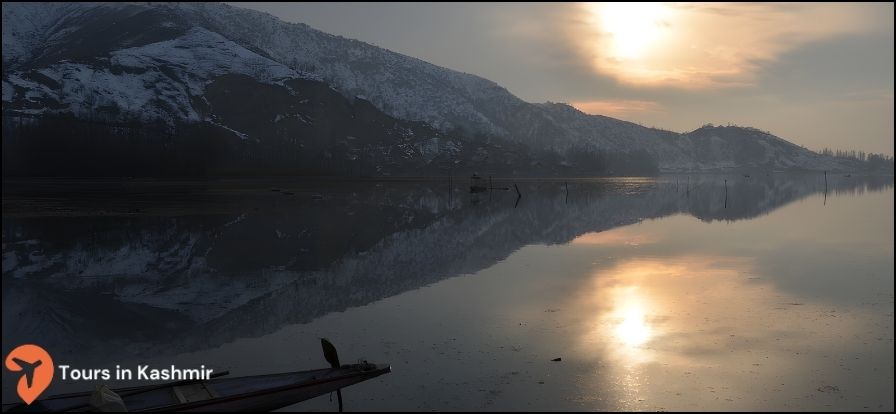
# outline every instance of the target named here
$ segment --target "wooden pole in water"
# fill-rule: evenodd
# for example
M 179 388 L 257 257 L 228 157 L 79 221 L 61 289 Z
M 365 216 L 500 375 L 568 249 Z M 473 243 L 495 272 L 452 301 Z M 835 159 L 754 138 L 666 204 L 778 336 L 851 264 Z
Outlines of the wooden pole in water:
M 724 180 L 725 190 L 725 201 L 724 208 L 727 208 L 727 200 L 728 196 L 727 185 L 727 179 Z
M 826 170 L 824 172 L 825 185 L 824 198 L 823 205 L 827 206 L 826 205 L 826 197 L 828 190 L 828 186 Z
M 566 190 L 565 202 L 568 203 L 568 197 L 569 193 L 568 188 L 568 182 L 565 181 L 565 192 Z
M 452 200 L 453 194 L 453 180 L 451 175 L 449 175 L 448 186 L 449 200 L 448 198 L 449 204 L 449 209 Z

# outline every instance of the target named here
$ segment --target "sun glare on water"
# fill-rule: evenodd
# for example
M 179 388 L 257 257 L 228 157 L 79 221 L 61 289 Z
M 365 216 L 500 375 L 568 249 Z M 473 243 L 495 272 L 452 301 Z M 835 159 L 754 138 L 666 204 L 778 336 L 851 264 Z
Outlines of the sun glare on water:
M 646 322 L 644 313 L 637 307 L 632 307 L 624 311 L 623 319 L 616 327 L 615 332 L 616 336 L 623 344 L 633 347 L 643 345 L 650 338 L 651 334 L 650 329 Z

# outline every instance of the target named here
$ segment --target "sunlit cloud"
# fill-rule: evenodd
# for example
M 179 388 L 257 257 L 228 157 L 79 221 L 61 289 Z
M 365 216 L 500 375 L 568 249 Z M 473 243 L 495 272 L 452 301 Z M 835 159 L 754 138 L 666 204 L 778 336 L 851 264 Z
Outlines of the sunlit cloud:
M 570 105 L 585 113 L 603 115 L 620 118 L 627 119 L 636 114 L 641 114 L 649 112 L 662 112 L 658 103 L 652 101 L 632 100 L 597 100 L 591 101 L 571 102 Z
M 241 5 L 267 11 L 289 21 L 306 23 L 323 31 L 366 41 L 431 63 L 490 79 L 527 102 L 568 102 L 584 112 L 605 115 L 678 132 L 690 131 L 706 123 L 750 125 L 809 148 L 850 148 L 893 154 L 893 3 L 812 3 L 708 4 L 702 3 L 618 4 L 616 11 L 631 25 L 601 24 L 600 5 L 572 3 L 525 3 L 511 4 L 480 3 L 416 4 L 245 3 Z M 628 36 L 615 45 L 609 29 Z M 626 12 L 623 7 L 644 11 L 643 15 Z
M 868 9 L 847 4 L 740 4 L 640 3 L 588 3 L 580 6 L 584 17 L 578 25 L 571 25 L 570 32 L 580 51 L 598 73 L 611 76 L 623 83 L 638 86 L 668 86 L 686 88 L 735 87 L 753 85 L 762 66 L 775 61 L 781 55 L 805 43 L 848 33 L 858 33 L 868 28 Z

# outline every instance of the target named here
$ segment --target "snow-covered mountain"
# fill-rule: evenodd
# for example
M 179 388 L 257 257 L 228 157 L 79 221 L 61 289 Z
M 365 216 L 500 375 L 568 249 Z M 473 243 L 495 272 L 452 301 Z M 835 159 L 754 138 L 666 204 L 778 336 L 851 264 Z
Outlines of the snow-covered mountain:
M 85 3 L 63 4 L 3 3 L 3 113 L 5 118 L 67 114 L 82 119 L 116 122 L 164 124 L 170 128 L 183 123 L 213 125 L 243 139 L 265 140 L 273 128 L 261 128 L 253 133 L 236 128 L 234 120 L 224 121 L 208 98 L 209 87 L 223 76 L 241 75 L 248 81 L 279 88 L 295 96 L 298 91 L 288 82 L 297 80 L 323 82 L 351 102 L 359 98 L 399 121 L 424 123 L 434 130 L 413 142 L 426 164 L 440 156 L 444 161 L 466 146 L 469 154 L 479 153 L 480 160 L 504 158 L 506 145 L 521 145 L 526 156 L 515 155 L 515 168 L 546 163 L 540 152 L 560 155 L 565 166 L 576 153 L 628 154 L 646 152 L 663 170 L 691 170 L 745 167 L 828 169 L 844 168 L 839 163 L 765 133 L 746 128 L 702 128 L 687 135 L 658 130 L 607 117 L 585 114 L 565 104 L 528 104 L 490 80 L 440 67 L 359 41 L 328 34 L 302 24 L 287 23 L 267 14 L 216 3 Z M 275 124 L 285 118 L 302 118 L 300 113 L 284 113 L 250 122 Z M 498 146 L 480 150 L 469 145 L 491 143 L 494 138 Z M 431 144 L 437 134 L 441 143 L 454 139 L 451 144 Z M 303 136 L 288 128 L 285 134 Z M 331 136 L 331 140 L 344 140 L 345 136 Z M 230 96 L 238 102 L 243 96 Z

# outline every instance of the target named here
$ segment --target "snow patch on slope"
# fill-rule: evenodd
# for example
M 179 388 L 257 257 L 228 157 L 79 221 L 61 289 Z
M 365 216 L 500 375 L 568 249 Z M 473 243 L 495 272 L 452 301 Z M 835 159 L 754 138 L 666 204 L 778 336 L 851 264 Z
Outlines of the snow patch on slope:
M 35 72 L 59 84 L 57 89 L 31 79 L 30 73 L 12 73 L 3 84 L 3 101 L 11 101 L 17 98 L 32 102 L 50 100 L 61 104 L 62 108 L 46 112 L 70 112 L 78 116 L 91 117 L 109 110 L 115 118 L 172 123 L 179 120 L 195 122 L 204 121 L 204 116 L 193 106 L 193 98 L 201 96 L 206 85 L 218 76 L 226 74 L 243 74 L 265 83 L 280 84 L 290 78 L 306 78 L 302 74 L 244 48 L 218 34 L 202 28 L 193 28 L 180 38 L 112 52 L 111 57 L 98 59 L 97 63 L 75 63 L 64 61 Z M 13 84 L 27 91 L 21 96 L 17 96 Z
M 225 4 L 191 3 L 171 5 L 179 13 L 190 15 L 204 26 L 250 48 L 259 50 L 275 60 L 318 76 L 335 87 L 341 93 L 348 98 L 360 95 L 367 97 L 378 109 L 401 119 L 423 121 L 443 130 L 459 127 L 500 135 L 507 135 L 507 131 L 484 114 L 479 101 L 490 100 L 508 100 L 524 103 L 494 82 L 476 76 L 436 66 L 427 62 L 358 41 L 328 34 L 302 24 L 287 23 L 265 13 L 233 7 Z
M 46 35 L 55 24 L 64 16 L 83 7 L 82 5 L 67 3 L 8 3 L 4 2 L 2 6 L 2 58 L 4 63 L 22 61 L 29 59 L 39 50 L 41 44 L 47 40 Z

